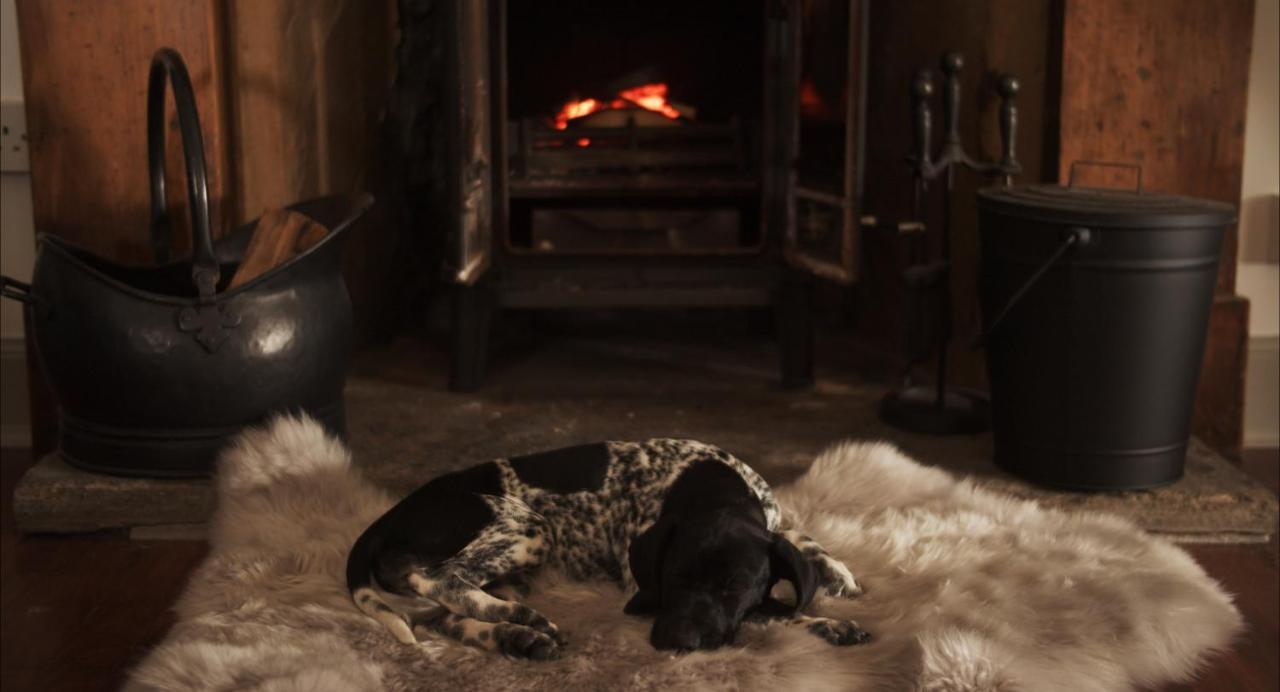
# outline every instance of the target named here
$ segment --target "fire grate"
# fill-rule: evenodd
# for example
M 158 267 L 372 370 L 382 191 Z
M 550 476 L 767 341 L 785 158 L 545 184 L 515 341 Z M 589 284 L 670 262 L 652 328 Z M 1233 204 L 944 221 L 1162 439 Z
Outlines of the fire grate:
M 638 123 L 636 114 L 626 114 L 624 123 L 617 127 L 570 126 L 565 129 L 556 129 L 531 118 L 520 119 L 515 125 L 511 137 L 514 142 L 511 163 L 513 177 L 581 176 L 599 173 L 629 173 L 708 168 L 747 170 L 750 158 L 743 126 L 736 117 L 726 124 L 710 124 L 682 122 L 669 126 L 646 126 Z

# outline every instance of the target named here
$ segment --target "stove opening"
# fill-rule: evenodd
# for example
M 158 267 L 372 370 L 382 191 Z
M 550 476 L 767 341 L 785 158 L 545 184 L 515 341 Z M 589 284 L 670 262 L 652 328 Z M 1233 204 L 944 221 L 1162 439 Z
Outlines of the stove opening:
M 511 0 L 506 7 L 506 94 L 509 219 L 506 248 L 520 254 L 742 254 L 758 252 L 762 243 L 760 133 L 764 103 L 764 3 L 737 0 L 609 2 Z

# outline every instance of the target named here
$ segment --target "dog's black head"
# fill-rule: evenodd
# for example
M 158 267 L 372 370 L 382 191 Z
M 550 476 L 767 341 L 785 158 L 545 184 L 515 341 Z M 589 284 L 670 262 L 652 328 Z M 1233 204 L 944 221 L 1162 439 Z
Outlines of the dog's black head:
M 629 562 L 639 590 L 625 607 L 626 614 L 655 614 L 650 640 L 654 648 L 681 651 L 713 649 L 732 643 L 744 618 L 763 604 L 778 605 L 768 596 L 772 586 L 782 579 L 794 584 L 797 600 L 792 612 L 806 607 L 812 599 L 817 585 L 817 574 L 791 543 L 755 523 L 729 513 L 715 513 L 683 520 L 665 514 L 648 530 L 634 539 L 629 548 Z

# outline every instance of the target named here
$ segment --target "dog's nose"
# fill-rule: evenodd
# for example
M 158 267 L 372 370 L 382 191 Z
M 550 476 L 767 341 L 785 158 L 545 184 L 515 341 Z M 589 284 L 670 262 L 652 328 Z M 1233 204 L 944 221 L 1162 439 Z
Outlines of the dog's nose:
M 692 651 L 698 649 L 702 643 L 700 634 L 696 628 L 687 623 L 664 621 L 657 621 L 652 629 L 650 640 L 655 649 L 661 650 L 686 651 Z
M 650 640 L 655 649 L 683 652 L 698 650 L 713 650 L 733 643 L 736 631 L 726 631 L 689 621 L 657 621 L 652 629 Z

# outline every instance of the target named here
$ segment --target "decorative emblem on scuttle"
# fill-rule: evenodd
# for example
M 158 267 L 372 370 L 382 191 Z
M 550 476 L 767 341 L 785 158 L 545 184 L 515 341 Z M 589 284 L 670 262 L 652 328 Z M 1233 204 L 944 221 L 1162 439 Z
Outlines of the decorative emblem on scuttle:
M 227 305 L 215 304 L 188 306 L 183 308 L 178 312 L 177 319 L 179 329 L 185 332 L 193 333 L 196 340 L 209 353 L 215 352 L 227 338 L 229 331 L 240 324 L 242 318 Z

